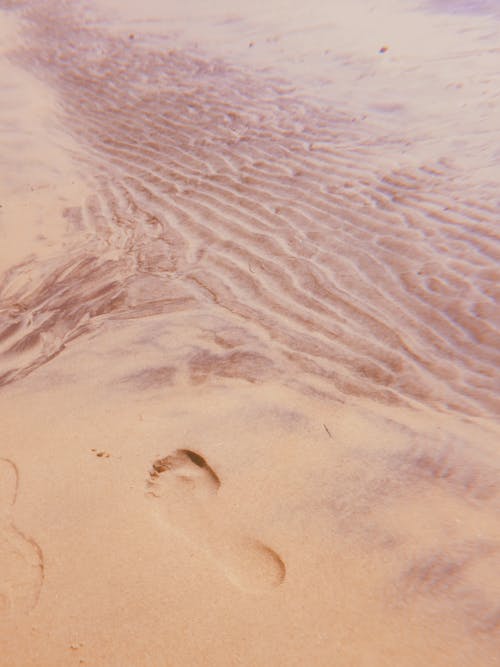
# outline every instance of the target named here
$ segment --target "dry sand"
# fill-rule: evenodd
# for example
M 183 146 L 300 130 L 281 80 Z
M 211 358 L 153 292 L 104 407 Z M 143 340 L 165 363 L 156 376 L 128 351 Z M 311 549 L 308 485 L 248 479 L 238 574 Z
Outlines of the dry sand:
M 498 345 L 498 173 L 500 117 L 499 16 L 494 3 L 450 3 L 360 2 L 344 3 L 238 2 L 196 3 L 102 0 L 98 3 L 0 1 L 1 152 L 0 221 L 0 661 L 2 667 L 89 665 L 97 667 L 263 666 L 384 667 L 388 665 L 491 666 L 500 664 Z

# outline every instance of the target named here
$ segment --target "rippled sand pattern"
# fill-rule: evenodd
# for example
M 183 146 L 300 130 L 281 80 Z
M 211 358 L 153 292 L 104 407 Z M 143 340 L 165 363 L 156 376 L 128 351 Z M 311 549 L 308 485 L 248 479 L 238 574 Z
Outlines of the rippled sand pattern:
M 1 385 L 14 381 L 51 359 L 76 338 L 92 331 L 108 318 L 139 318 L 172 311 L 209 312 L 240 326 L 238 341 L 219 340 L 218 351 L 195 350 L 187 363 L 193 383 L 212 375 L 241 377 L 252 382 L 278 376 L 291 385 L 339 398 L 347 395 L 368 396 L 389 404 L 415 401 L 471 414 L 490 415 L 496 410 L 494 366 L 499 361 L 495 310 L 499 273 L 494 261 L 499 248 L 494 229 L 496 204 L 461 194 L 446 163 L 409 170 L 381 166 L 380 153 L 389 139 L 370 135 L 363 121 L 306 104 L 282 83 L 255 79 L 220 62 L 208 62 L 179 51 L 163 51 L 143 41 L 113 37 L 86 23 L 86 14 L 64 3 L 21 3 L 29 41 L 12 57 L 57 90 L 62 120 L 82 147 L 76 158 L 92 179 L 93 195 L 80 207 L 67 208 L 65 215 L 75 231 L 75 241 L 65 254 L 40 263 L 33 257 L 5 272 L 0 281 Z

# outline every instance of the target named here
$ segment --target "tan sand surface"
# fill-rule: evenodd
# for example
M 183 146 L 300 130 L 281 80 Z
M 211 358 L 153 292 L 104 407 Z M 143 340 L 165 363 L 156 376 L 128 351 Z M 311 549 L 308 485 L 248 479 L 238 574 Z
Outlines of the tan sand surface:
M 498 377 L 498 269 L 499 17 L 493 3 L 448 3 L 367 2 L 253 2 L 69 2 L 0 0 L 1 170 L 0 193 L 0 666 L 189 667 L 279 667 L 492 666 L 500 664 L 500 569 Z

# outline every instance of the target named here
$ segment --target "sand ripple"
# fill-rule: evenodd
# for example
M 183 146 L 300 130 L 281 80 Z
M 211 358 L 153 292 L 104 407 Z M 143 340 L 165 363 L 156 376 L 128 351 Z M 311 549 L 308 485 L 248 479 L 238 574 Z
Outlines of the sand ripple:
M 498 239 L 494 232 L 495 204 L 458 190 L 445 163 L 410 170 L 382 157 L 390 138 L 376 137 L 362 121 L 305 102 L 279 82 L 253 78 L 222 63 L 205 61 L 180 51 L 166 51 L 147 42 L 110 36 L 61 3 L 42 2 L 23 8 L 30 44 L 13 57 L 57 91 L 61 112 L 55 123 L 64 123 L 82 147 L 75 159 L 91 174 L 93 193 L 82 206 L 65 210 L 74 241 L 64 254 L 42 262 L 29 258 L 0 277 L 0 385 L 14 381 L 55 356 L 76 337 L 89 333 L 109 318 L 142 318 L 175 310 L 201 314 L 211 309 L 220 318 L 238 319 L 243 333 L 235 343 L 220 342 L 218 351 L 194 350 L 190 363 L 200 376 L 238 376 L 254 383 L 274 372 L 293 384 L 340 398 L 347 395 L 368 396 L 382 402 L 423 402 L 439 408 L 488 415 L 497 410 L 494 369 L 498 359 Z

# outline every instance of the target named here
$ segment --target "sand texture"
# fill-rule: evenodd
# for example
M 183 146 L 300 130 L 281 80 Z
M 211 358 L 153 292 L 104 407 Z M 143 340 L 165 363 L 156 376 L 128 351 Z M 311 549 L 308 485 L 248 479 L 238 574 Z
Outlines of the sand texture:
M 312 3 L 301 8 L 288 0 L 201 3 L 101 0 L 94 2 L 0 1 L 0 469 L 0 666 L 187 667 L 275 667 L 500 666 L 499 366 L 499 285 L 500 13 L 494 2 L 394 2 Z

